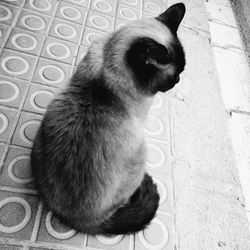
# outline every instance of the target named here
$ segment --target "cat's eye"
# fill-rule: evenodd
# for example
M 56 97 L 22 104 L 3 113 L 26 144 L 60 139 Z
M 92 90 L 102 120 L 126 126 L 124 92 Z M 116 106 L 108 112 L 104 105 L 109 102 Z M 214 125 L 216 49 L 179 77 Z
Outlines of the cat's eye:
M 147 49 L 147 51 L 148 57 L 156 61 L 160 64 L 167 64 L 169 61 L 169 56 L 167 48 L 165 46 L 158 44 L 160 45 L 154 46 L 153 46 Z

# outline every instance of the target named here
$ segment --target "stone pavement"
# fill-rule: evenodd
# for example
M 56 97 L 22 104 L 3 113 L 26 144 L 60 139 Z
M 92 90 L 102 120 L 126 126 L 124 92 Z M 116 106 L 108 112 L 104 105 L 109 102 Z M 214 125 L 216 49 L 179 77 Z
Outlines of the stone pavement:
M 33 185 L 29 167 L 29 153 L 35 133 L 48 103 L 59 90 L 65 86 L 76 65 L 82 57 L 91 41 L 104 33 L 109 32 L 132 20 L 156 15 L 170 5 L 179 1 L 147 0 L 0 0 L 0 164 L 1 168 L 0 179 L 0 249 L 16 250 L 75 249 L 98 250 L 102 249 L 125 250 L 177 250 L 250 249 L 250 237 L 245 210 L 245 205 L 231 141 L 228 122 L 231 110 L 225 109 L 221 93 L 221 74 L 218 78 L 212 51 L 207 12 L 210 4 L 199 0 L 186 0 L 187 14 L 181 26 L 179 33 L 187 54 L 187 65 L 179 85 L 167 94 L 157 94 L 146 124 L 145 131 L 148 150 L 147 168 L 154 178 L 161 195 L 160 206 L 157 216 L 148 229 L 135 235 L 107 238 L 103 236 L 92 237 L 78 233 L 62 225 L 50 212 L 45 210 L 37 195 Z M 227 0 L 217 0 L 222 5 Z
M 225 107 L 229 115 L 229 119 L 230 131 L 240 179 L 245 201 L 245 207 L 248 219 L 250 223 L 250 69 L 247 63 L 247 57 L 245 53 L 245 49 L 248 49 L 248 35 L 246 31 L 248 27 L 243 28 L 243 30 L 239 30 L 243 24 L 243 18 L 246 23 L 250 17 L 248 10 L 250 6 L 247 1 L 237 1 L 231 0 L 231 4 L 226 0 L 218 0 L 216 1 L 208 1 L 206 5 L 209 15 L 209 23 L 211 34 L 211 41 L 220 82 L 222 95 Z M 239 31 L 243 32 L 242 36 L 245 43 L 241 41 Z M 233 10 L 237 17 L 238 23 L 236 23 L 235 18 L 233 14 Z M 247 16 L 244 16 L 242 12 L 244 10 Z M 239 9 L 240 6 L 245 8 L 243 9 Z M 233 5 L 235 9 L 232 8 Z

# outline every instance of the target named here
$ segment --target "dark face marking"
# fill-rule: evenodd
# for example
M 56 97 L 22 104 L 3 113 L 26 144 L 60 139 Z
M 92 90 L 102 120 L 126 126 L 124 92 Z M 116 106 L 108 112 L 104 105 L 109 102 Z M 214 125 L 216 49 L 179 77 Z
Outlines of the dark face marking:
M 139 90 L 143 91 L 149 94 L 154 94 L 158 91 L 164 92 L 172 88 L 179 80 L 179 74 L 184 70 L 185 62 L 185 57 L 183 49 L 177 37 L 174 37 L 172 42 L 165 46 L 156 42 L 156 41 L 150 38 L 144 37 L 146 38 L 140 38 L 135 41 L 127 53 L 126 60 L 127 64 L 132 70 L 134 75 L 136 86 Z
M 133 43 L 131 47 L 127 53 L 126 60 L 129 67 L 133 70 L 136 82 L 140 85 L 137 86 L 143 88 L 141 89 L 147 88 L 148 82 L 153 78 L 157 71 L 157 68 L 153 65 L 149 63 L 150 59 L 153 60 L 157 60 L 161 63 L 164 64 L 168 62 L 168 54 L 167 49 L 163 46 L 159 44 L 152 39 L 144 37 L 146 38 L 140 38 Z

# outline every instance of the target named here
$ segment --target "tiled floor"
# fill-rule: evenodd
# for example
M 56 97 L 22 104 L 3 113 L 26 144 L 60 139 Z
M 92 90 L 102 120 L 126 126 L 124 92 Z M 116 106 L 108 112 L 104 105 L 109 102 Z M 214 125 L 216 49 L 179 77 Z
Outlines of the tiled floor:
M 153 176 L 161 194 L 160 207 L 157 217 L 148 229 L 136 235 L 107 238 L 102 236 L 94 237 L 83 235 L 63 226 L 47 211 L 43 207 L 37 196 L 30 171 L 29 160 L 29 154 L 33 139 L 47 105 L 60 88 L 65 86 L 75 67 L 86 51 L 87 47 L 92 40 L 106 32 L 110 32 L 131 20 L 158 14 L 166 6 L 162 0 L 120 0 L 119 2 L 112 0 L 0 0 L 0 164 L 1 168 L 0 181 L 0 249 L 32 249 L 36 250 L 49 249 L 116 249 L 125 250 L 162 249 L 166 250 L 171 248 L 173 224 L 171 168 L 168 161 L 169 147 L 168 141 L 169 133 L 168 119 L 163 117 L 166 110 L 166 98 L 162 95 L 157 95 L 149 116 L 145 129 L 147 137 L 147 145 L 151 152 L 147 160 L 147 168 Z
M 60 89 L 64 87 L 92 40 L 103 34 L 111 31 L 132 20 L 156 15 L 178 0 L 83 0 L 0 0 L 0 183 L 0 249 L 17 250 L 75 249 L 98 250 L 102 249 L 125 250 L 164 250 L 173 249 L 174 241 L 181 245 L 181 240 L 176 232 L 187 221 L 187 229 L 178 232 L 184 239 L 193 229 L 196 236 L 197 246 L 190 246 L 190 240 L 182 249 L 196 249 L 202 242 L 198 243 L 199 235 L 207 234 L 189 226 L 204 224 L 204 230 L 209 227 L 204 218 L 208 218 L 198 204 L 209 207 L 206 197 L 198 200 L 192 192 L 196 190 L 199 178 L 204 175 L 203 185 L 207 185 L 207 190 L 215 194 L 217 186 L 225 192 L 219 180 L 209 185 L 207 168 L 195 169 L 197 163 L 205 165 L 204 159 L 214 150 L 204 151 L 209 147 L 216 145 L 223 156 L 224 145 L 218 146 L 212 139 L 212 130 L 205 130 L 206 122 L 212 122 L 215 117 L 211 112 L 209 118 L 199 113 L 210 109 L 202 101 L 208 97 L 216 100 L 213 87 L 214 78 L 208 78 L 211 72 L 207 73 L 200 64 L 211 62 L 207 58 L 210 36 L 207 26 L 207 16 L 203 10 L 204 6 L 196 1 L 186 1 L 189 7 L 183 23 L 182 35 L 190 48 L 187 48 L 187 70 L 184 74 L 185 84 L 173 91 L 173 98 L 179 102 L 175 112 L 175 124 L 166 114 L 172 112 L 166 95 L 157 94 L 145 127 L 146 140 L 148 149 L 147 168 L 157 184 L 161 197 L 159 210 L 156 218 L 148 229 L 135 235 L 107 238 L 102 236 L 92 237 L 78 233 L 62 225 L 50 212 L 45 210 L 34 187 L 29 165 L 29 154 L 33 139 L 48 103 Z M 249 73 L 244 57 L 241 44 L 229 0 L 207 0 L 206 5 L 208 14 L 213 50 L 221 85 L 222 95 L 226 109 L 232 116 L 230 123 L 237 160 L 248 212 L 250 213 L 249 175 L 250 171 L 249 138 L 250 125 L 249 86 Z M 217 234 L 208 242 L 217 246 L 204 250 L 216 249 L 226 244 L 222 236 Z M 225 166 L 215 169 L 214 165 L 224 163 L 224 159 L 220 160 L 219 153 L 213 161 L 209 160 L 208 164 L 216 174 L 221 172 Z M 216 234 L 224 222 L 220 215 L 220 210 L 210 207 L 210 212 L 218 222 Z M 180 206 L 189 213 L 190 218 L 180 217 Z M 174 163 L 169 161 L 174 154 L 179 167 L 173 171 Z M 203 152 L 195 152 L 196 144 L 203 146 Z M 233 215 L 226 217 L 228 221 L 235 222 Z M 191 134 L 182 143 L 187 130 Z M 202 139 L 205 145 L 193 141 Z M 186 201 L 182 194 L 186 194 L 190 200 Z M 177 183 L 172 182 L 178 173 Z M 208 89 L 202 82 L 210 84 Z M 213 200 L 213 204 L 220 204 L 217 200 Z M 222 239 L 218 243 L 217 236 Z M 235 234 L 231 240 L 235 241 Z M 176 219 L 179 224 L 176 228 Z M 186 34 L 187 29 L 191 34 Z M 175 216 L 179 212 L 179 217 Z

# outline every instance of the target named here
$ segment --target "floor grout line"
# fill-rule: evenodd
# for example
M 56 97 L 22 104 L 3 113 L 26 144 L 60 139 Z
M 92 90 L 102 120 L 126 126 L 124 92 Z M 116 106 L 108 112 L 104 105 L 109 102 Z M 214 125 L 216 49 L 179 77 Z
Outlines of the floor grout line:
M 37 241 L 38 233 L 39 233 L 39 229 L 41 221 L 42 214 L 43 208 L 43 204 L 40 200 L 38 208 L 36 215 L 34 224 L 30 241 L 33 242 Z

